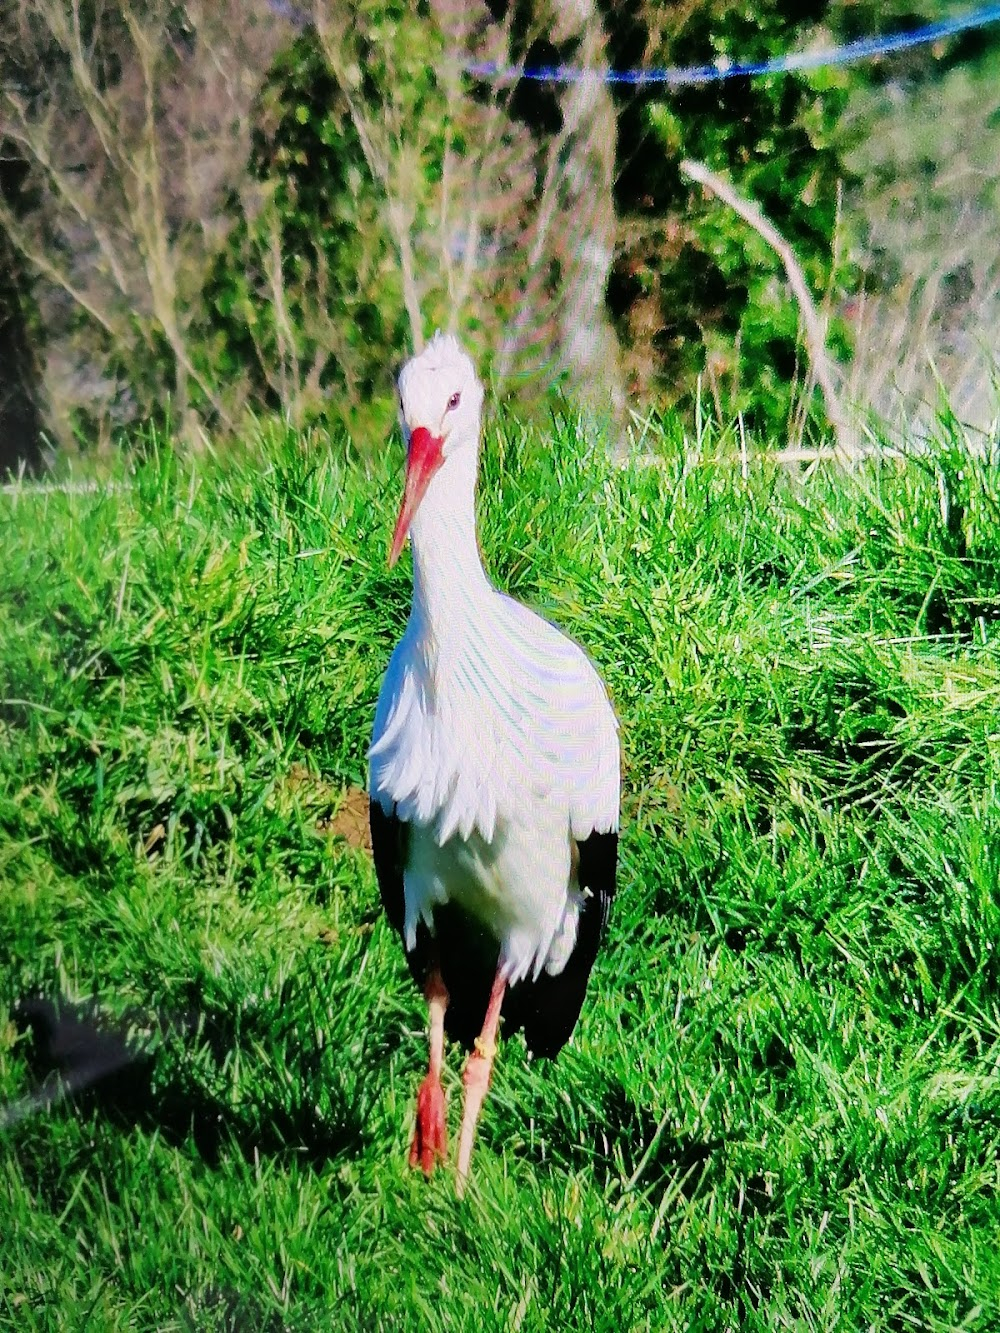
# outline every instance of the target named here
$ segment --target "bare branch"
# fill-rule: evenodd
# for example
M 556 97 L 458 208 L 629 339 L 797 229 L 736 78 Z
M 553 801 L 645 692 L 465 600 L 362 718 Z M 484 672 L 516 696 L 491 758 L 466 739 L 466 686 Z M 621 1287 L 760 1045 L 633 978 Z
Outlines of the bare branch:
M 156 409 L 168 386 L 193 438 L 199 435 L 187 402 L 191 386 L 223 423 L 231 420 L 221 394 L 198 366 L 189 341 L 197 294 L 210 258 L 226 229 L 217 204 L 246 162 L 252 100 L 282 36 L 273 25 L 252 21 L 265 0 L 220 0 L 209 6 L 194 0 L 118 0 L 94 6 L 83 0 L 21 0 L 20 13 L 1 34 L 10 67 L 25 74 L 0 88 L 0 132 L 14 145 L 29 172 L 10 237 L 37 279 L 36 294 L 48 322 L 47 341 L 65 382 L 106 383 L 100 364 L 109 336 L 119 359 L 137 367 L 132 382 L 140 414 Z M 150 364 L 150 351 L 160 358 L 166 345 L 174 383 L 158 385 L 159 363 Z M 67 315 L 67 299 L 102 336 L 87 343 L 86 327 Z
M 737 193 L 731 185 L 703 164 L 690 160 L 680 162 L 680 169 L 685 176 L 709 189 L 738 214 L 776 253 L 784 266 L 789 285 L 798 304 L 803 322 L 806 344 L 815 376 L 823 395 L 827 416 L 834 433 L 837 449 L 845 460 L 852 459 L 856 453 L 848 420 L 840 404 L 834 383 L 832 365 L 827 351 L 825 329 L 812 298 L 802 269 L 791 247 L 757 206 Z
M 11 242 L 28 262 L 56 286 L 67 293 L 103 330 L 113 338 L 119 337 L 123 331 L 121 325 L 115 321 L 77 285 L 69 271 L 59 266 L 47 251 L 36 248 L 31 236 L 8 205 L 0 201 L 0 226 Z

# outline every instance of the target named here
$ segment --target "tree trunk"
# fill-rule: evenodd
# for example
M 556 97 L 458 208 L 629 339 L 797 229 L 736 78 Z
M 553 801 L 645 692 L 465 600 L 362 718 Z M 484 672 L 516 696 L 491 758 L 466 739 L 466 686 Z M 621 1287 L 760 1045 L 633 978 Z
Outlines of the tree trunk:
M 5 233 L 0 229 L 0 476 L 15 475 L 23 469 L 35 473 L 43 467 L 42 424 L 39 403 L 40 376 L 38 362 L 31 346 L 23 300 L 25 277 L 20 259 Z M 13 194 L 23 165 L 9 158 L 1 158 L 0 163 L 0 195 L 10 198 Z

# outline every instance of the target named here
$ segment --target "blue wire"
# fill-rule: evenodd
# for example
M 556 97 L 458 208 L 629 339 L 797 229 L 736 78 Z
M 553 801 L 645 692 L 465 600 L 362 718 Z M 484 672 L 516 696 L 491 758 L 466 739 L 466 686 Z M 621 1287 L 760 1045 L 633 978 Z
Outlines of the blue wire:
M 535 68 L 503 67 L 494 62 L 476 62 L 463 65 L 463 71 L 474 77 L 507 82 L 523 79 L 542 82 L 571 83 L 587 80 L 598 80 L 609 84 L 691 86 L 740 77 L 754 77 L 839 66 L 923 45 L 1000 21 L 1000 5 L 989 5 L 953 18 L 932 23 L 915 30 L 880 36 L 860 38 L 837 48 L 809 53 L 795 53 L 762 62 L 749 62 L 647 70 L 594 69 L 570 66 L 547 66 Z
M 587 80 L 598 80 L 609 84 L 691 86 L 741 77 L 755 77 L 840 66 L 928 44 L 941 39 L 1000 22 L 1000 4 L 987 6 L 913 30 L 886 35 L 861 38 L 837 48 L 810 53 L 793 53 L 762 62 L 744 62 L 653 70 L 633 69 L 629 70 L 595 69 L 562 65 L 523 69 L 515 66 L 501 66 L 495 62 L 474 62 L 462 64 L 463 71 L 474 77 L 506 82 L 523 79 L 542 82 L 571 83 Z M 309 16 L 289 0 L 268 0 L 274 14 L 303 29 L 311 24 Z

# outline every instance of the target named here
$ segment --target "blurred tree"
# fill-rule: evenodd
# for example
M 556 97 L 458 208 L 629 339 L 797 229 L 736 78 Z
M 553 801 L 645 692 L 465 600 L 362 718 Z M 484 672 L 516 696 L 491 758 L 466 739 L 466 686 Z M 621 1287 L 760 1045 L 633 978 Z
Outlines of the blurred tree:
M 738 217 L 682 178 L 678 163 L 688 156 L 731 178 L 740 192 L 762 209 L 795 252 L 817 300 L 849 274 L 835 271 L 834 240 L 843 167 L 838 127 L 850 76 L 843 70 L 813 74 L 742 78 L 666 90 L 654 86 L 619 91 L 619 170 L 616 186 L 620 238 L 608 296 L 625 348 L 633 390 L 672 400 L 692 393 L 696 376 L 702 375 L 723 417 L 737 409 L 770 434 L 787 431 L 794 411 L 810 408 L 812 386 L 808 368 L 800 359 L 799 314 L 776 256 Z M 616 65 L 689 66 L 766 60 L 831 35 L 819 25 L 831 7 L 821 0 L 806 5 L 772 0 L 749 9 L 741 0 L 675 5 L 636 0 L 625 18 L 617 5 L 610 41 Z
M 38 471 L 43 459 L 39 367 L 30 336 L 27 303 L 28 281 L 18 254 L 0 226 L 0 363 L 4 368 L 0 391 L 0 476 L 16 474 L 23 468 L 30 472 Z M 27 165 L 14 154 L 0 151 L 0 198 L 9 200 L 18 196 Z
M 232 0 L 206 5 L 196 0 L 122 0 L 96 5 L 79 0 L 3 0 L 0 7 L 0 136 L 28 167 L 18 198 L 0 197 L 0 226 L 31 276 L 48 337 L 47 386 L 55 433 L 67 440 L 75 429 L 90 439 L 118 417 L 164 415 L 169 409 L 177 426 L 192 440 L 199 434 L 196 402 L 223 423 L 233 419 L 228 395 L 197 366 L 188 333 L 203 278 L 206 257 L 219 243 L 218 199 L 223 181 L 244 166 L 248 133 L 247 111 L 276 47 L 273 22 L 265 24 L 263 10 Z M 65 391 L 66 380 L 84 378 L 87 388 Z M 52 364 L 56 348 L 63 354 L 61 369 Z M 89 409 L 82 420 L 77 410 L 83 401 Z
M 856 144 L 847 161 L 863 184 L 850 203 L 850 245 L 864 265 L 864 286 L 851 308 L 854 337 L 850 390 L 886 419 L 913 431 L 937 420 L 943 386 L 955 414 L 991 439 L 995 436 L 997 370 L 995 331 L 1000 320 L 1000 248 L 996 242 L 1000 192 L 1000 24 L 996 23 L 942 42 L 936 42 L 883 62 L 854 84 L 846 117 Z M 955 6 L 936 3 L 920 7 L 931 18 L 945 17 Z M 849 6 L 853 23 L 865 22 L 871 4 Z
M 267 206 L 235 234 L 237 244 L 216 269 L 211 292 L 216 319 L 237 361 L 252 348 L 269 400 L 300 420 L 303 411 L 328 410 L 329 399 L 351 421 L 374 410 L 383 426 L 393 412 L 388 362 L 439 324 L 461 330 L 490 361 L 499 384 L 530 390 L 559 382 L 622 420 L 627 397 L 664 399 L 692 393 L 697 375 L 704 374 L 723 414 L 742 409 L 764 428 L 782 430 L 813 405 L 808 363 L 802 364 L 798 313 L 776 256 L 742 221 L 681 179 L 677 164 L 688 155 L 726 173 L 767 212 L 798 255 L 816 298 L 847 277 L 834 271 L 834 234 L 843 164 L 836 132 L 849 81 L 846 73 L 736 81 L 679 90 L 611 88 L 597 77 L 564 84 L 526 81 L 503 70 L 567 62 L 585 68 L 711 63 L 729 57 L 760 59 L 801 46 L 830 7 L 822 0 L 804 7 L 774 0 L 750 12 L 735 0 L 676 6 L 642 0 L 622 5 L 468 4 L 439 0 L 416 7 L 380 0 L 354 5 L 316 0 L 312 31 L 273 70 L 251 164 Z M 463 66 L 492 61 L 501 73 L 470 77 Z
M 767 0 L 751 9 L 737 0 L 548 3 L 544 0 L 315 0 L 305 12 L 276 0 L 102 0 L 0 0 L 0 137 L 28 167 L 17 192 L 0 194 L 0 226 L 17 255 L 45 332 L 45 392 L 56 436 L 92 439 L 118 423 L 168 412 L 193 441 L 206 424 L 234 430 L 245 406 L 278 410 L 298 423 L 321 413 L 346 420 L 363 441 L 381 437 L 393 414 L 391 366 L 438 325 L 463 333 L 501 388 L 531 396 L 555 384 L 621 423 L 628 400 L 690 397 L 700 375 L 725 416 L 738 409 L 771 434 L 800 429 L 816 400 L 801 349 L 799 315 L 776 254 L 735 214 L 680 177 L 682 158 L 700 160 L 763 210 L 792 248 L 821 307 L 856 278 L 834 244 L 841 187 L 847 181 L 842 113 L 850 89 L 881 76 L 876 65 L 677 88 L 609 86 L 596 76 L 564 84 L 523 80 L 517 67 L 566 63 L 588 70 L 756 59 L 938 16 L 939 0 L 880 6 L 868 0 Z M 900 57 L 908 78 L 930 78 L 939 51 Z
M 312 11 L 313 26 L 275 66 L 262 99 L 249 169 L 259 191 L 259 208 L 249 208 L 213 273 L 209 293 L 214 327 L 223 339 L 222 356 L 250 362 L 268 401 L 298 421 L 317 410 L 345 418 L 363 435 L 369 421 L 381 433 L 394 415 L 391 364 L 438 326 L 460 331 L 489 365 L 499 385 L 533 391 L 566 380 L 581 399 L 613 415 L 624 403 L 616 344 L 603 299 L 613 251 L 614 118 L 610 95 L 597 81 L 532 96 L 519 80 L 470 79 L 462 70 L 468 62 L 490 60 L 504 67 L 545 52 L 578 52 L 595 65 L 604 59 L 601 19 L 593 5 L 500 7 L 440 0 L 415 7 L 378 0 L 355 4 L 318 0 Z

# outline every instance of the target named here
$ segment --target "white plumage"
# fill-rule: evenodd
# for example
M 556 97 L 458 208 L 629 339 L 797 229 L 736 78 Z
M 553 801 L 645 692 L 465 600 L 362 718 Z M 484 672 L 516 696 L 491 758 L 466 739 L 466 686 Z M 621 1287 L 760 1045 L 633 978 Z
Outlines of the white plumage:
M 512 983 L 544 966 L 555 972 L 566 959 L 548 954 L 567 909 L 574 919 L 579 891 L 570 874 L 570 841 L 618 828 L 619 764 L 615 718 L 598 675 L 579 647 L 547 622 L 488 586 L 475 617 L 460 623 L 455 639 L 434 653 L 420 634 L 427 621 L 417 610 L 392 658 L 379 700 L 370 757 L 371 795 L 417 831 L 405 874 L 406 946 L 412 950 L 417 920 L 423 918 L 433 932 L 432 906 L 456 897 L 499 937 L 503 970 Z
M 415 591 L 408 625 L 392 656 L 379 697 L 369 758 L 371 801 L 406 830 L 401 931 L 405 947 L 412 955 L 421 923 L 434 938 L 436 909 L 456 904 L 497 941 L 496 1018 L 505 986 L 562 972 L 574 951 L 585 894 L 578 875 L 580 845 L 594 834 L 614 834 L 619 824 L 619 754 L 616 719 L 600 677 L 582 649 L 554 626 L 493 587 L 482 568 L 475 531 L 475 492 L 483 392 L 472 364 L 454 337 L 439 334 L 400 374 L 401 421 L 409 452 L 406 488 L 390 559 L 394 561 L 409 531 L 413 550 Z
M 581 648 L 553 625 L 492 586 L 483 570 L 476 542 L 466 454 L 476 462 L 479 432 L 479 404 L 429 485 L 411 526 L 416 571 L 412 612 L 404 635 L 393 654 L 379 697 L 370 757 L 370 795 L 418 832 L 405 871 L 406 947 L 412 949 L 419 918 L 433 931 L 433 906 L 456 897 L 499 936 L 504 973 L 512 983 L 544 966 L 555 972 L 566 959 L 549 953 L 566 916 L 575 918 L 579 892 L 570 875 L 570 840 L 618 829 L 619 757 L 616 719 L 600 677 Z M 436 422 L 442 413 L 435 403 L 428 414 L 422 368 L 441 398 L 447 385 L 476 383 L 473 366 L 454 338 L 438 335 L 421 357 L 407 364 L 400 381 L 404 424 L 423 412 Z

